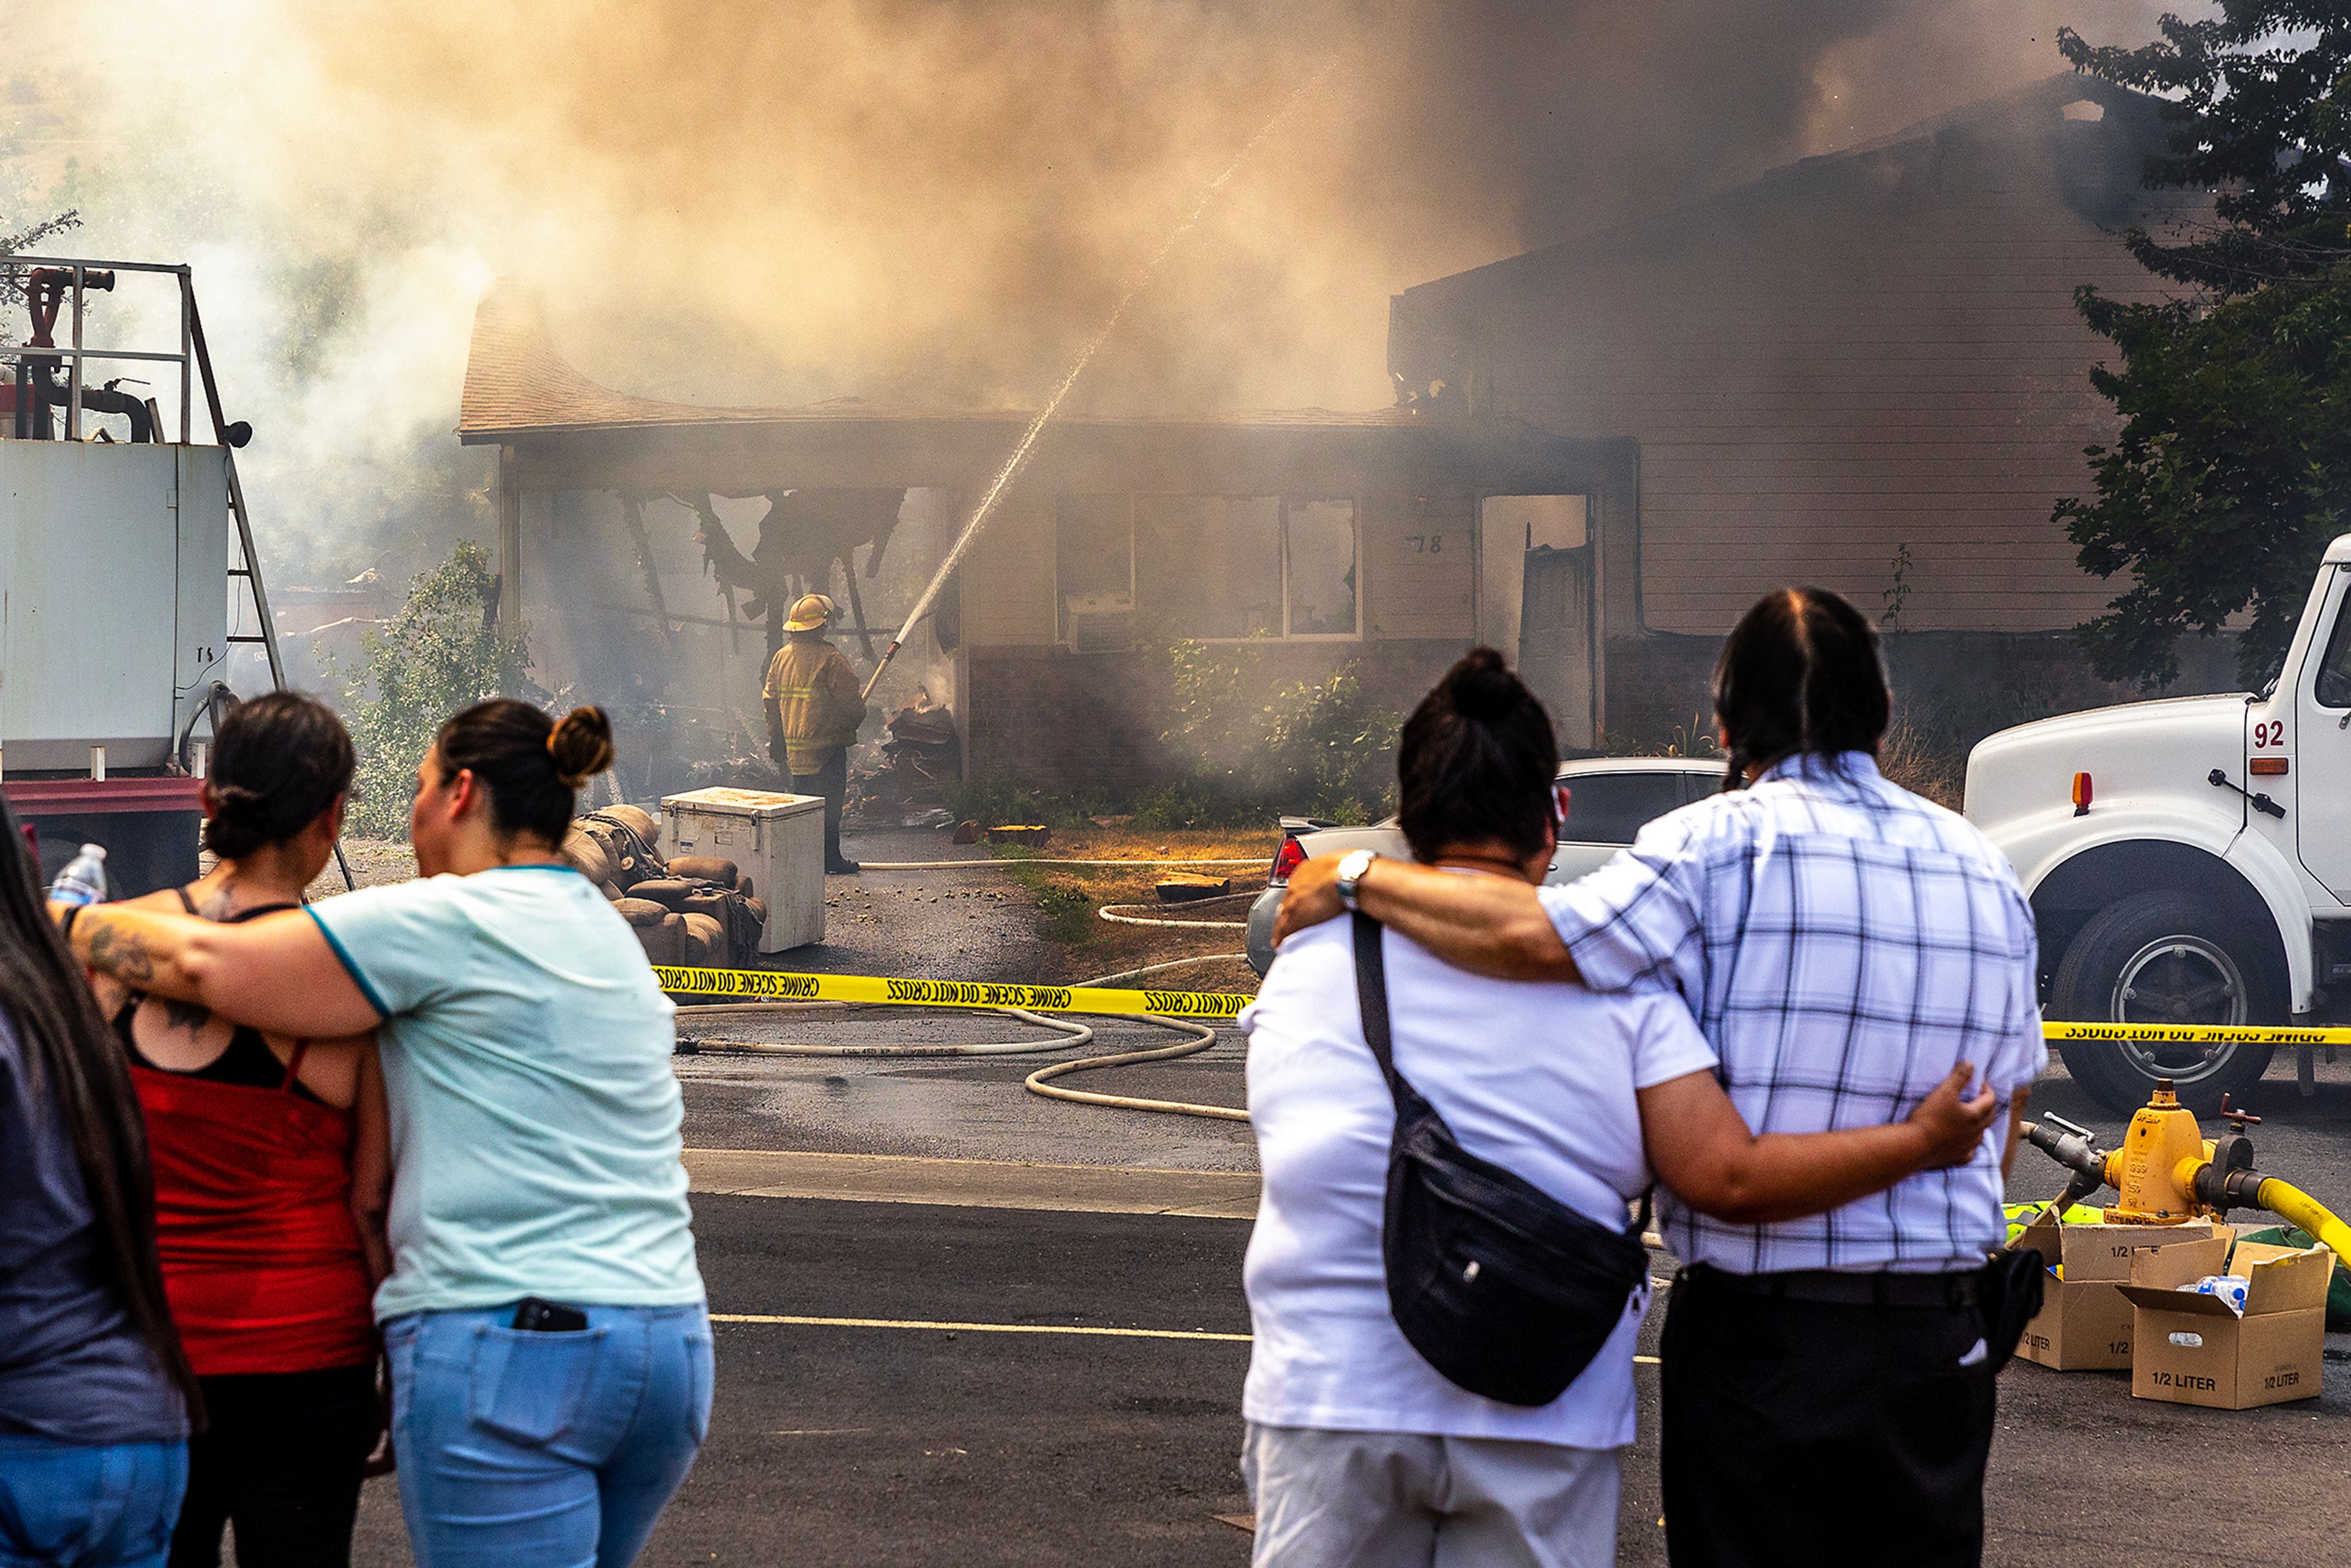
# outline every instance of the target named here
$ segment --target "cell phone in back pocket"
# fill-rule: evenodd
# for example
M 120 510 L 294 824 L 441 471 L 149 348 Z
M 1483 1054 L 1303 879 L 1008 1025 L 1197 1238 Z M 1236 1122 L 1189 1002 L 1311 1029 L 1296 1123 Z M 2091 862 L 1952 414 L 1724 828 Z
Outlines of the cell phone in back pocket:
M 588 1316 L 580 1310 L 535 1298 L 527 1298 L 517 1304 L 511 1326 L 514 1331 L 559 1333 L 584 1331 L 588 1326 Z

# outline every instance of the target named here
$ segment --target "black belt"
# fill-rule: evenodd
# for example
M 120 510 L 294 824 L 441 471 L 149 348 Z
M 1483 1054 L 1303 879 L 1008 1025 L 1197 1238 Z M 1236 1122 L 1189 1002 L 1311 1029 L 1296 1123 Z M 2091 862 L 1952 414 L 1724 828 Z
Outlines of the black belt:
M 1801 1270 L 1750 1274 L 1732 1273 L 1702 1263 L 1686 1266 L 1677 1278 L 1677 1288 L 1693 1288 L 1809 1303 L 1917 1310 L 1967 1310 L 1979 1301 L 1979 1270 L 1917 1273 Z

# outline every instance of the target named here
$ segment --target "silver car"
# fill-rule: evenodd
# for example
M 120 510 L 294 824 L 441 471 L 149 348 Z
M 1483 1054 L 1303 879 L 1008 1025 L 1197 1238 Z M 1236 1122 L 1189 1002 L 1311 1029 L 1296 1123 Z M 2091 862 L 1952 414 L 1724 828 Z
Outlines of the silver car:
M 1720 759 L 1685 758 L 1593 758 L 1563 763 L 1557 778 L 1569 788 L 1569 814 L 1546 879 L 1549 883 L 1569 883 L 1597 869 L 1634 840 L 1640 828 L 1655 818 L 1720 790 L 1725 767 Z M 1339 827 L 1301 818 L 1283 818 L 1283 841 L 1270 869 L 1268 889 L 1251 906 L 1245 940 L 1250 965 L 1261 977 L 1272 964 L 1274 921 L 1291 871 L 1305 859 L 1366 847 L 1387 856 L 1410 859 L 1410 852 L 1394 818 L 1368 827 Z

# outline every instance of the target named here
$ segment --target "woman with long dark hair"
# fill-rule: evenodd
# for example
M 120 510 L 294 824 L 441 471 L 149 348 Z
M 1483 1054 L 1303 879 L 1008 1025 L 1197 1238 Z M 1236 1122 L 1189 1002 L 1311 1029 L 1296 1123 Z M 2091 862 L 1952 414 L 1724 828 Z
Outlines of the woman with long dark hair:
M 121 1052 L 44 910 L 36 868 L 16 816 L 0 801 L 0 1562 L 53 1564 L 59 1568 L 155 1568 L 163 1563 L 186 1483 L 189 1416 L 202 1403 L 172 1324 L 158 1260 L 147 1142 Z
M 1257 1508 L 1256 1561 L 1292 1568 L 1370 1563 L 1500 1563 L 1583 1568 L 1614 1563 L 1620 1454 L 1635 1437 L 1634 1353 L 1647 1291 L 1635 1292 L 1594 1359 L 1546 1405 L 1510 1406 L 1456 1386 L 1419 1354 L 1394 1320 L 1383 1266 L 1383 1195 L 1397 1110 L 1362 1021 L 1354 946 L 1363 929 L 1332 922 L 1286 941 L 1242 1027 L 1249 1032 L 1249 1097 L 1265 1186 L 1244 1271 L 1254 1324 L 1243 1462 Z M 1698 1209 L 1751 1223 L 1814 1215 L 1884 1189 L 1916 1171 L 1970 1157 L 1992 1110 L 1989 1094 L 1963 1103 L 1964 1063 L 1928 1094 L 1908 1121 L 1795 1136 L 1753 1135 L 1712 1073 L 1717 1060 L 1681 998 L 1666 990 L 1605 998 L 1576 986 L 1490 979 L 1453 967 L 1402 933 L 1368 928 L 1382 946 L 1395 1068 L 1442 1116 L 1462 1145 L 1613 1232 L 1625 1229 L 1628 1203 L 1657 1178 Z M 1556 846 L 1554 736 L 1542 706 L 1491 649 L 1478 648 L 1451 668 L 1404 726 L 1399 746 L 1400 824 L 1419 864 L 1462 883 L 1539 886 Z
M 423 1568 L 507 1561 L 623 1565 L 633 1560 L 692 1463 L 710 1418 L 712 1348 L 681 1159 L 682 1102 L 673 1070 L 674 1012 L 628 925 L 559 852 L 581 783 L 611 763 L 610 728 L 601 709 L 577 708 L 559 723 L 521 702 L 497 699 L 449 719 L 419 767 L 411 836 L 422 877 L 233 925 L 101 905 L 63 916 L 75 951 L 115 978 L 266 1030 L 328 1038 L 378 1026 L 397 1172 L 388 1225 L 394 1266 L 373 1301 L 392 1366 L 394 1445 L 412 1546 Z
M 1892 706 L 1874 628 L 1850 603 L 1817 587 L 1766 594 L 1726 639 L 1715 673 L 1715 708 L 1727 760 L 1724 793 L 1656 820 L 1610 864 L 1575 883 L 1537 890 L 1379 860 L 1343 888 L 1334 865 L 1310 863 L 1293 878 L 1279 927 L 1288 937 L 1353 903 L 1450 962 L 1484 974 L 1579 981 L 1595 992 L 1677 992 L 1696 1015 L 1732 1105 L 1758 1132 L 1800 1134 L 1896 1120 L 1970 1061 L 2001 1112 L 1965 1163 L 1911 1174 L 1886 1192 L 1808 1218 L 1713 1213 L 1667 1174 L 1660 1229 L 1685 1266 L 1672 1294 L 1663 1346 L 1662 1467 L 1668 1548 L 1677 1563 L 1833 1561 L 1864 1539 L 1877 1558 L 1916 1564 L 1973 1564 L 1981 1553 L 1983 1480 L 1994 1422 L 1999 1303 L 1982 1266 L 2004 1238 L 2003 1179 L 2032 1082 L 2047 1061 L 2038 1010 L 2034 918 L 2011 867 L 1972 824 L 1884 779 L 1875 759 Z
M 208 1410 L 208 1428 L 191 1441 L 189 1487 L 172 1549 L 172 1568 L 213 1568 L 231 1522 L 241 1568 L 339 1568 L 347 1563 L 366 1458 L 380 1429 L 375 1372 L 380 1352 L 369 1297 L 390 1266 L 381 1229 L 390 1185 L 387 1113 L 371 1031 L 342 1040 L 313 1040 L 233 1024 L 183 1002 L 141 995 L 102 975 L 94 988 L 127 1052 L 152 1145 L 162 1261 L 172 1312 Z M 355 760 L 340 719 L 313 697 L 280 691 L 237 705 L 219 725 L 202 795 L 214 867 L 193 884 L 153 894 L 121 907 L 181 912 L 234 925 L 296 908 L 333 852 Z

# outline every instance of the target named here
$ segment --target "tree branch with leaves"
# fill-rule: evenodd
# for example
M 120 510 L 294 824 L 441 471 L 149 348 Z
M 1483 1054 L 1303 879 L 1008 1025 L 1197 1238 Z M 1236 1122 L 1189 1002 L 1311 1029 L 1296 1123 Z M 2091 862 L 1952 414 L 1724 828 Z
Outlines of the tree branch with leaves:
M 2091 381 L 2124 420 L 2115 442 L 2088 448 L 2096 496 L 2062 499 L 2054 509 L 2090 573 L 2132 584 L 2080 632 L 2101 675 L 2159 685 L 2178 676 L 2177 638 L 2218 633 L 2241 618 L 2240 675 L 2257 685 L 2283 661 L 2321 550 L 2351 525 L 2351 0 L 2225 0 L 2220 17 L 2193 23 L 2165 16 L 2159 41 L 2137 48 L 2093 45 L 2065 28 L 2059 47 L 2079 71 L 2164 98 L 2168 149 L 2148 160 L 2148 185 L 2211 193 L 2211 216 L 2169 242 L 2135 226 L 2124 237 L 2135 258 L 2182 292 L 2158 303 L 2118 302 L 2086 286 L 2075 297 L 2085 321 L 2120 350 L 2120 369 L 2095 368 Z

